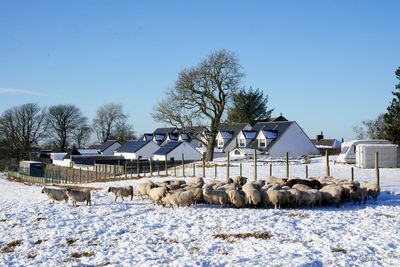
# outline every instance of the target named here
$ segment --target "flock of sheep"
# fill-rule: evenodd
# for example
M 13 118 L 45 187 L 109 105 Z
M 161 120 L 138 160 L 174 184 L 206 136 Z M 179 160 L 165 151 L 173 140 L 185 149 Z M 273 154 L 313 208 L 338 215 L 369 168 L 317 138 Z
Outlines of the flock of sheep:
M 130 196 L 132 201 L 134 194 L 142 198 L 148 197 L 152 203 L 172 207 L 176 206 L 180 207 L 194 205 L 201 203 L 213 204 L 238 208 L 253 207 L 285 208 L 308 207 L 327 205 L 334 205 L 339 208 L 342 203 L 349 201 L 360 204 L 365 202 L 371 196 L 375 201 L 380 193 L 380 187 L 376 184 L 365 182 L 362 187 L 359 182 L 350 182 L 346 180 L 339 180 L 332 177 L 324 177 L 309 179 L 293 179 L 270 177 L 255 181 L 250 181 L 244 177 L 238 176 L 224 180 L 212 180 L 206 183 L 202 177 L 195 177 L 188 183 L 183 180 L 167 180 L 159 183 L 155 183 L 149 180 L 136 186 L 135 193 L 133 186 L 117 187 L 109 187 L 107 191 L 115 195 L 115 202 L 119 197 L 123 199 Z M 81 190 L 71 189 L 63 190 L 44 187 L 42 191 L 52 200 L 71 200 L 75 207 L 77 202 L 86 202 L 87 205 L 91 205 L 91 194 L 89 190 Z

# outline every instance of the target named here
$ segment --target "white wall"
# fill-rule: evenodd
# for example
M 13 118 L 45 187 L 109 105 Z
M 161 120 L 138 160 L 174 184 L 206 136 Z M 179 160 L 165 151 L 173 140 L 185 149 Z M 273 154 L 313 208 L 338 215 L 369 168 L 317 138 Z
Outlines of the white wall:
M 182 158 L 182 154 L 184 154 L 185 160 L 192 160 L 197 161 L 202 159 L 202 156 L 200 152 L 199 152 L 189 144 L 185 142 L 183 142 L 183 143 L 173 150 L 167 155 L 167 160 L 171 160 L 172 157 L 176 161 L 180 161 Z M 165 161 L 165 155 L 154 155 L 153 158 L 155 160 Z
M 296 157 L 306 155 L 319 154 L 319 151 L 300 127 L 295 121 L 289 127 L 279 139 L 279 140 L 272 145 L 268 152 L 271 157 L 284 157 L 286 152 L 289 152 L 289 157 Z
M 134 160 L 139 158 L 140 157 L 143 159 L 149 159 L 153 154 L 155 152 L 160 148 L 157 144 L 152 141 L 151 141 L 139 150 L 134 153 L 119 152 L 115 152 L 114 155 L 117 156 L 121 156 L 125 158 L 126 159 Z
M 104 151 L 103 150 L 103 155 L 114 155 L 114 151 L 118 149 L 118 148 L 122 145 L 117 142 L 116 142 L 108 148 Z

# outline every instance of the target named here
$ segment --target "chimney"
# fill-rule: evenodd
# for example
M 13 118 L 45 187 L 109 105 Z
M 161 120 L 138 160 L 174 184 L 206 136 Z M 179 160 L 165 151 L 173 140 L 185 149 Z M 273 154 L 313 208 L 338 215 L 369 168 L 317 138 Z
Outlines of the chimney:
M 323 133 L 322 130 L 320 134 L 316 136 L 317 142 L 318 142 L 323 139 L 324 139 Z

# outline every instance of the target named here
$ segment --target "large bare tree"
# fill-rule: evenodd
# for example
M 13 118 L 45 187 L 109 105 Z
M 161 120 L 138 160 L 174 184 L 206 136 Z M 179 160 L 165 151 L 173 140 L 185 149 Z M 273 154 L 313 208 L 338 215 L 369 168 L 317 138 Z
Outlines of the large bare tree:
M 117 125 L 125 122 L 128 117 L 128 115 L 123 112 L 122 104 L 109 103 L 102 106 L 96 111 L 96 116 L 93 120 L 93 128 L 97 136 L 98 142 L 102 143 L 106 141 L 113 136 Z
M 178 79 L 173 87 L 168 90 L 165 97 L 154 108 L 153 117 L 156 121 L 166 123 L 184 130 L 193 129 L 195 125 L 207 126 L 209 130 L 209 135 L 204 135 L 204 132 L 196 133 L 202 135 L 200 141 L 207 146 L 206 161 L 213 161 L 213 155 L 218 129 L 227 104 L 233 93 L 237 91 L 243 76 L 238 58 L 231 51 L 225 50 L 220 50 L 211 54 L 196 66 L 182 70 L 179 74 Z M 196 129 L 202 129 L 201 126 Z
M 28 103 L 23 105 L 11 108 L 3 112 L 2 116 L 0 118 L 0 142 L 4 144 L 2 153 L 12 157 L 21 156 L 26 157 L 33 149 L 38 147 L 40 141 L 42 141 L 46 136 L 46 112 L 45 108 L 40 108 L 39 104 L 32 103 Z
M 90 138 L 92 132 L 92 128 L 90 126 L 87 122 L 88 121 L 86 117 L 84 117 L 82 123 L 72 132 L 72 136 L 71 137 L 72 141 L 75 145 L 75 146 L 80 148 L 85 147 L 86 144 Z
M 75 131 L 80 127 L 85 124 L 86 118 L 82 114 L 79 108 L 74 105 L 64 105 L 56 105 L 49 108 L 48 115 L 49 133 L 55 147 L 61 152 L 65 152 L 69 145 L 70 145 L 71 139 Z

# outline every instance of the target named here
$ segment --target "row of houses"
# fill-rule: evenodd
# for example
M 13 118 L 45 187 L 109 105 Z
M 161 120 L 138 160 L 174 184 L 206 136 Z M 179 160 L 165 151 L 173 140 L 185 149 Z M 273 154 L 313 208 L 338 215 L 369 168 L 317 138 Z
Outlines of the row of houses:
M 334 151 L 340 150 L 340 142 L 334 139 L 332 148 L 328 146 L 329 140 L 325 140 L 322 134 L 317 136 L 317 139 L 311 140 L 296 121 L 289 121 L 281 115 L 268 121 L 257 122 L 253 126 L 247 123 L 221 124 L 216 137 L 216 145 L 214 149 L 214 158 L 225 157 L 229 154 L 232 157 L 245 157 L 253 155 L 255 149 L 258 154 L 263 154 L 273 157 L 282 157 L 288 152 L 291 157 L 298 157 L 308 155 L 315 155 L 323 152 L 318 147 L 319 144 L 324 144 L 322 149 Z M 183 154 L 185 160 L 192 161 L 200 160 L 206 151 L 206 147 L 207 139 L 210 135 L 208 129 L 201 127 L 195 127 L 186 131 L 182 131 L 177 128 L 158 128 L 151 133 L 146 133 L 138 140 L 133 140 L 122 144 L 114 140 L 110 140 L 100 145 L 96 145 L 86 149 L 79 149 L 75 148 L 68 153 L 60 154 L 53 159 L 59 161 L 64 165 L 68 165 L 70 160 L 85 159 L 89 161 L 113 159 L 136 160 L 143 160 L 152 159 L 162 161 L 166 159 L 170 161 L 181 160 Z

